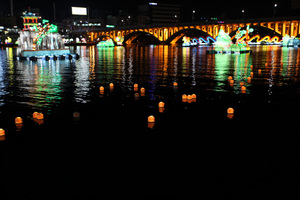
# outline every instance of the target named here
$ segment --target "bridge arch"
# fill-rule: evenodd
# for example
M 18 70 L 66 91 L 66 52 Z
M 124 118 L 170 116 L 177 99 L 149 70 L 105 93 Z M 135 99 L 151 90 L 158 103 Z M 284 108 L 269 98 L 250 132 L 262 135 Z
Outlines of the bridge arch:
M 197 29 L 193 28 L 189 28 L 187 29 L 183 29 L 176 32 L 172 35 L 166 40 L 166 44 L 174 44 L 178 43 L 183 36 L 195 37 L 199 37 L 200 36 L 205 37 L 205 38 L 209 36 L 211 37 L 211 35 L 206 32 L 205 32 L 202 30 Z
M 123 44 L 130 44 L 134 42 L 143 43 L 159 44 L 160 43 L 159 39 L 152 34 L 147 32 L 141 31 L 135 31 L 130 33 L 124 37 L 124 41 Z M 154 30 L 154 34 L 156 31 L 157 30 Z

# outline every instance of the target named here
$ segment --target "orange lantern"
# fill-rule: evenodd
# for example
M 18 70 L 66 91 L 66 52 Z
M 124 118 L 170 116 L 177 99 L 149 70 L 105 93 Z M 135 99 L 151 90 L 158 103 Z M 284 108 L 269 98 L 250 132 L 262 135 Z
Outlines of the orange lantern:
M 155 122 L 155 117 L 152 115 L 151 114 L 148 118 L 148 122 L 153 122 L 151 123 Z
M 38 113 L 37 115 L 37 119 L 40 120 L 44 119 L 44 117 L 43 113 Z
M 178 86 L 178 83 L 177 82 L 173 82 L 173 86 L 176 87 Z
M 188 95 L 184 94 L 182 96 L 182 101 L 185 102 L 187 101 L 187 96 Z
M 247 82 L 250 83 L 251 83 L 251 77 L 247 77 Z
M 158 108 L 164 108 L 165 103 L 163 102 L 159 102 L 158 106 L 160 107 Z
M 5 136 L 5 132 L 1 127 L 0 130 L 0 136 Z
M 33 114 L 33 118 L 37 118 L 37 116 L 38 112 L 34 112 Z
M 233 114 L 234 113 L 234 109 L 230 107 L 227 109 L 227 113 L 229 114 Z
M 23 122 L 22 118 L 20 117 L 16 117 L 15 120 L 15 124 L 22 124 Z

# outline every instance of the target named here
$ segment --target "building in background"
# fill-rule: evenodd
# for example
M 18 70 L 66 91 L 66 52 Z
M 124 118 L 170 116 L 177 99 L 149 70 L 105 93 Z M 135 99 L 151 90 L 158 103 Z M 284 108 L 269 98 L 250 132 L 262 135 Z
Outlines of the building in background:
M 138 8 L 139 16 L 139 23 L 141 26 L 144 22 L 144 25 L 155 25 L 168 24 L 172 23 L 174 24 L 180 22 L 180 17 L 182 5 L 172 4 L 167 4 L 150 2 L 148 4 L 139 6 Z

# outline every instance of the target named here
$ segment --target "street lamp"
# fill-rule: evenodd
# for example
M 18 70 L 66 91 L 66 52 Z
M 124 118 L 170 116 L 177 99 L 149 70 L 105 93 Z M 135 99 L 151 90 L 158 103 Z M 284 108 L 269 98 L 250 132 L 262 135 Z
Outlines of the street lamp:
M 242 12 L 243 22 L 245 19 L 245 10 L 243 8 Z
M 276 11 L 276 7 L 279 5 L 276 3 L 274 4 L 273 17 L 274 19 L 275 17 Z
M 192 12 L 192 23 L 194 20 L 195 16 L 194 16 L 196 11 L 194 9 Z

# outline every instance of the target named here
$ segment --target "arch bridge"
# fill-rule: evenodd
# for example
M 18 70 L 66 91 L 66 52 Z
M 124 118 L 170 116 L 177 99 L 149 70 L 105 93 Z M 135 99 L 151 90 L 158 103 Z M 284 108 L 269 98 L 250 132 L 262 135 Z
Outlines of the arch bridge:
M 146 37 L 150 38 L 155 42 L 161 44 L 174 44 L 178 42 L 183 36 L 196 34 L 205 37 L 210 37 L 215 38 L 218 34 L 220 29 L 222 29 L 227 33 L 232 35 L 233 33 L 237 31 L 239 27 L 245 27 L 249 25 L 257 28 L 257 34 L 259 34 L 259 30 L 268 30 L 272 33 L 277 35 L 284 36 L 287 34 L 293 37 L 298 37 L 300 34 L 300 19 L 294 18 L 274 18 L 270 19 L 262 19 L 240 20 L 223 21 L 205 22 L 201 22 L 190 24 L 183 24 L 151 26 L 143 27 L 124 27 L 99 29 L 98 31 L 91 31 L 87 33 L 89 38 L 91 42 L 95 42 L 101 38 L 108 37 L 114 40 L 116 43 L 118 39 L 122 38 L 124 44 L 129 44 L 139 37 Z

